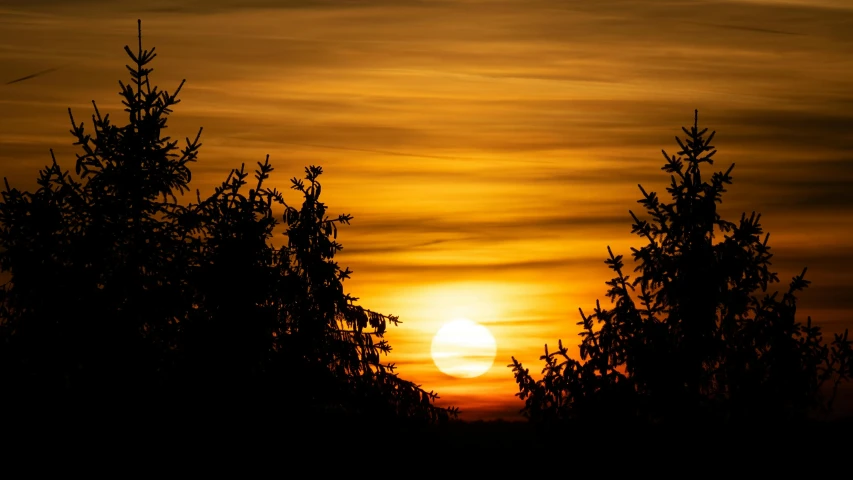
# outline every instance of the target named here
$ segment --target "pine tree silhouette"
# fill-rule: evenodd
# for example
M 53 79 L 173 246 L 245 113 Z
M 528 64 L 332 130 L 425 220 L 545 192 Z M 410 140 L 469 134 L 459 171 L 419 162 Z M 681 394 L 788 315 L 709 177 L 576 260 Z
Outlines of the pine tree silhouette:
M 545 345 L 543 377 L 536 381 L 515 357 L 511 366 L 525 406 L 522 412 L 534 422 L 591 421 L 620 425 L 674 423 L 685 419 L 734 423 L 805 419 L 812 411 L 830 408 L 838 383 L 850 379 L 853 360 L 846 330 L 825 345 L 819 328 L 808 318 L 805 324 L 795 321 L 797 293 L 808 285 L 805 268 L 782 295 L 766 292 L 779 278 L 770 269 L 771 250 L 757 214 L 743 215 L 736 224 L 722 219 L 717 211 L 734 167 L 702 177 L 701 165 L 712 165 L 716 151 L 711 144 L 714 134 L 698 128 L 698 110 L 692 129 L 683 128 L 686 140 L 676 137 L 680 150 L 675 156 L 663 152 L 666 162 L 662 169 L 671 175 L 667 202 L 640 186 L 642 198 L 638 201 L 646 211 L 648 221 L 632 213 L 632 231 L 646 242 L 640 249 L 632 249 L 637 275 L 635 279 L 624 273 L 623 255 L 614 255 L 608 246 L 606 263 L 616 276 L 607 283 L 612 309 L 603 308 L 598 302 L 591 316 L 581 310 L 580 359 L 571 358 L 560 340 L 551 352 Z M 830 384 L 829 395 L 821 388 Z
M 399 377 L 381 357 L 392 349 L 383 337 L 389 323 L 398 324 L 398 318 L 366 310 L 344 291 L 342 283 L 352 272 L 340 268 L 332 259 L 342 247 L 336 240 L 338 225 L 350 223 L 351 215 L 330 218 L 320 198 L 320 167 L 306 167 L 305 181 L 294 178 L 291 185 L 304 197 L 299 209 L 287 204 L 282 193 L 265 185 L 273 168 L 267 158 L 254 173 L 254 187 L 246 191 L 249 175 L 244 166 L 232 172 L 210 197 L 183 205 L 177 199 L 190 189 L 190 163 L 197 161 L 201 131 L 181 148 L 163 132 L 183 83 L 172 93 L 160 90 L 149 81 L 154 50 L 143 50 L 140 21 L 138 50 L 124 49 L 130 58 L 130 84 L 119 83 L 128 123 L 119 126 L 95 107 L 91 134 L 70 115 L 75 144 L 80 147 L 74 175 L 60 167 L 56 159 L 40 173 L 36 192 L 21 191 L 6 184 L 0 209 L 0 268 L 12 276 L 0 292 L 0 385 L 6 401 L 68 403 L 112 406 L 133 417 L 142 403 L 147 411 L 162 403 L 162 411 L 178 416 L 213 405 L 222 414 L 314 420 L 328 418 L 431 424 L 457 415 L 457 409 L 434 406 L 437 395 Z M 283 206 L 286 244 L 278 249 L 270 244 L 278 223 L 273 207 Z
M 3 346 L 3 374 L 23 382 L 26 391 L 54 394 L 67 390 L 103 390 L 105 378 L 114 389 L 148 390 L 169 362 L 170 338 L 188 304 L 182 292 L 189 263 L 181 244 L 184 234 L 173 220 L 180 210 L 175 196 L 186 190 L 190 178 L 189 163 L 196 161 L 198 137 L 181 151 L 169 137 L 160 137 L 171 107 L 178 103 L 177 94 L 159 90 L 148 83 L 149 64 L 156 54 L 141 48 L 136 53 L 124 47 L 131 59 L 131 84 L 119 83 L 129 123 L 119 127 L 97 109 L 92 117 L 94 135 L 87 133 L 69 112 L 73 134 L 83 153 L 77 155 L 75 175 L 61 169 L 51 151 L 52 163 L 40 172 L 36 192 L 22 192 L 7 185 L 0 211 L 0 240 L 4 249 L 0 257 L 0 267 L 13 276 L 2 292 Z

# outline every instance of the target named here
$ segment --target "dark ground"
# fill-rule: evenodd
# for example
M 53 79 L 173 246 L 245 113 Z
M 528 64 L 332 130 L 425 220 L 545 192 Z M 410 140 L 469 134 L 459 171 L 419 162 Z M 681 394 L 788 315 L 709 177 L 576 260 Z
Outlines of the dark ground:
M 823 467 L 835 465 L 847 470 L 853 454 L 853 415 L 831 421 L 816 421 L 797 424 L 781 422 L 758 425 L 693 425 L 686 423 L 666 427 L 582 426 L 574 424 L 539 426 L 523 421 L 452 421 L 441 425 L 419 426 L 395 426 L 373 422 L 310 421 L 298 413 L 263 414 L 246 408 L 236 415 L 221 409 L 207 410 L 177 405 L 166 415 L 145 413 L 145 409 L 123 410 L 38 408 L 25 413 L 6 409 L 0 428 L 3 458 L 13 455 L 69 455 L 83 462 L 109 456 L 143 458 L 153 462 L 170 458 L 181 463 L 191 458 L 235 459 L 248 457 L 285 458 L 294 463 L 326 462 L 329 468 L 341 468 L 343 463 L 362 458 L 414 459 L 419 468 L 433 469 L 437 463 L 486 461 L 501 468 L 549 469 L 571 458 L 605 470 L 629 457 L 641 462 L 660 462 L 662 458 L 712 465 L 746 464 L 772 466 L 776 469 L 797 468 L 814 464 Z

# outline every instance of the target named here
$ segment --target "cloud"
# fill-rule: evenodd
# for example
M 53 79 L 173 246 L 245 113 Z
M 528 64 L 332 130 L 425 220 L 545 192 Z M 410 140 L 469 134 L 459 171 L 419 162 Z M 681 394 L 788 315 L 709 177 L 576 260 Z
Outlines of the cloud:
M 734 181 L 720 209 L 736 220 L 741 211 L 759 210 L 771 235 L 775 266 L 785 280 L 807 266 L 816 283 L 802 295 L 803 304 L 835 322 L 853 310 L 843 286 L 853 284 L 853 229 L 853 165 L 852 10 L 847 0 L 757 1 L 678 1 L 614 0 L 558 2 L 552 0 L 462 1 L 272 1 L 32 1 L 6 0 L 0 8 L 0 68 L 10 81 L 68 60 L 68 69 L 0 89 L 0 158 L 13 186 L 32 181 L 53 146 L 66 169 L 74 164 L 65 106 L 88 123 L 93 98 L 116 119 L 125 118 L 116 93 L 116 79 L 125 77 L 123 46 L 136 42 L 136 18 L 142 18 L 146 44 L 157 45 L 154 79 L 169 88 L 186 76 L 189 80 L 170 120 L 170 134 L 180 139 L 204 126 L 200 162 L 193 168 L 194 186 L 207 193 L 239 163 L 253 164 L 269 153 L 276 170 L 270 183 L 284 191 L 309 163 L 324 166 L 323 195 L 331 212 L 353 213 L 354 225 L 342 229 L 340 263 L 355 269 L 352 287 L 372 306 L 393 305 L 395 313 L 431 325 L 420 312 L 419 291 L 464 280 L 509 286 L 493 297 L 512 299 L 500 318 L 524 331 L 506 350 L 537 359 L 543 342 L 572 336 L 578 302 L 585 307 L 604 292 L 606 245 L 627 256 L 639 239 L 630 233 L 629 208 L 639 212 L 637 183 L 664 196 L 668 181 L 660 151 L 676 152 L 680 126 L 691 126 L 696 107 L 701 125 L 717 131 L 717 171 L 735 162 Z M 512 388 L 488 386 L 464 400 L 480 408 L 498 391 L 513 403 Z M 423 358 L 404 328 L 399 333 L 398 353 Z M 446 382 L 423 368 L 417 381 L 436 388 Z M 431 302 L 440 316 L 443 296 Z M 539 293 L 515 294 L 523 286 Z
M 794 148 L 801 152 L 811 150 L 815 152 L 838 151 L 848 152 L 853 146 L 853 113 L 838 109 L 830 112 L 799 109 L 754 109 L 728 112 L 721 121 L 721 125 L 718 129 L 722 135 L 742 145 L 754 145 L 765 147 L 783 141 L 788 148 Z M 803 163 L 808 164 L 812 159 L 804 159 Z M 848 99 L 853 99 L 853 94 Z
M 691 24 L 716 28 L 722 29 L 741 30 L 751 32 L 786 35 L 805 35 L 801 33 L 771 29 L 756 27 L 726 24 L 721 24 L 698 22 L 686 22 Z
M 342 146 L 326 145 L 308 144 L 285 142 L 278 142 L 276 143 L 287 145 L 293 145 L 306 147 L 326 149 L 347 151 L 365 153 L 373 153 L 383 155 L 418 158 L 447 160 L 472 160 L 476 161 L 479 159 L 471 158 L 434 155 L 402 152 L 356 148 Z
M 130 10 L 135 11 L 165 13 L 206 14 L 251 10 L 327 9 L 343 9 L 406 5 L 428 6 L 432 3 L 441 3 L 422 0 L 180 0 L 176 1 L 154 0 L 147 1 L 140 9 L 140 3 L 134 0 L 76 0 L 73 8 L 107 7 L 112 10 L 120 12 Z M 68 2 L 63 0 L 39 0 L 35 1 L 15 0 L 5 0 L 2 6 L 18 11 L 23 10 L 52 10 L 68 6 Z
M 59 67 L 55 67 L 43 70 L 6 82 L 6 85 L 10 85 L 16 83 L 24 81 L 55 71 L 59 69 Z

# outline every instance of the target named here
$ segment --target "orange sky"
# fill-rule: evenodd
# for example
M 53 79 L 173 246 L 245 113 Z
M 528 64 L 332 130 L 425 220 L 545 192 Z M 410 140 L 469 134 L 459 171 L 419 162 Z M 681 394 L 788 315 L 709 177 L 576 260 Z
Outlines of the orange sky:
M 325 167 L 323 197 L 333 213 L 354 214 L 353 226 L 341 230 L 340 264 L 355 270 L 347 288 L 366 308 L 400 316 L 403 323 L 388 335 L 401 376 L 416 381 L 463 410 L 463 418 L 513 417 L 521 406 L 508 364 L 512 355 L 537 372 L 543 343 L 576 343 L 577 307 L 589 310 L 604 294 L 606 245 L 627 256 L 640 243 L 631 236 L 628 209 L 637 209 L 637 183 L 661 192 L 667 183 L 660 148 L 675 152 L 674 137 L 699 108 L 701 124 L 717 131 L 718 168 L 735 162 L 734 183 L 721 206 L 732 220 L 743 211 L 761 211 L 781 278 L 787 280 L 807 265 L 813 285 L 802 297 L 801 313 L 810 315 L 830 333 L 853 325 L 853 103 L 853 4 L 848 0 L 725 1 L 391 0 L 220 0 L 132 1 L 0 0 L 0 156 L 3 172 L 16 187 L 33 188 L 37 170 L 49 161 L 48 149 L 54 147 L 63 166 L 72 167 L 74 159 L 66 108 L 71 106 L 80 120 L 89 117 L 92 99 L 105 111 L 120 114 L 117 79 L 126 79 L 124 45 L 135 43 L 136 19 L 142 17 L 145 42 L 159 51 L 153 81 L 170 91 L 185 77 L 188 81 L 170 122 L 171 136 L 184 137 L 204 126 L 201 160 L 193 168 L 193 184 L 207 194 L 234 167 L 271 156 L 279 189 L 311 163 Z M 498 340 L 498 357 L 489 373 L 474 379 L 454 379 L 439 372 L 428 357 L 431 337 L 445 321 L 461 315 L 486 325 Z M 5 82 L 53 67 L 57 70 L 13 85 Z

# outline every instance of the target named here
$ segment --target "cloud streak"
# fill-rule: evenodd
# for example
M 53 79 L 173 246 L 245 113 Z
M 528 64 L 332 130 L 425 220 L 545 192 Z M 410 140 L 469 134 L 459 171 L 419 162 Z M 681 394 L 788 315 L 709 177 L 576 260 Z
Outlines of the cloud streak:
M 753 210 L 763 212 L 781 279 L 788 279 L 807 265 L 815 283 L 803 296 L 803 311 L 835 332 L 852 323 L 853 309 L 843 286 L 853 284 L 853 231 L 853 90 L 853 10 L 845 0 L 656 2 L 633 0 L 558 3 L 552 0 L 440 1 L 160 1 L 144 2 L 89 0 L 81 11 L 79 2 L 10 0 L 0 7 L 0 70 L 21 79 L 0 92 L 0 161 L 12 185 L 30 185 L 52 146 L 67 169 L 74 160 L 70 139 L 57 140 L 68 128 L 66 106 L 85 121 L 94 98 L 103 112 L 122 115 L 115 81 L 125 76 L 122 46 L 135 43 L 137 17 L 143 19 L 144 42 L 157 47 L 154 80 L 167 89 L 188 78 L 168 133 L 178 139 L 204 127 L 200 160 L 193 170 L 194 186 L 208 193 L 234 167 L 270 156 L 276 169 L 271 180 L 282 190 L 311 163 L 324 166 L 324 200 L 331 212 L 354 214 L 353 226 L 341 230 L 341 263 L 356 270 L 347 287 L 368 308 L 400 315 L 405 323 L 390 335 L 401 374 L 438 391 L 449 404 L 456 398 L 483 412 L 511 411 L 517 407 L 506 357 L 484 378 L 463 383 L 438 374 L 427 358 L 430 336 L 447 317 L 464 311 L 495 330 L 501 354 L 536 363 L 544 343 L 576 338 L 577 307 L 590 308 L 604 293 L 606 245 L 627 256 L 640 239 L 630 234 L 629 208 L 639 212 L 637 183 L 663 195 L 668 182 L 660 150 L 677 151 L 674 139 L 698 107 L 700 123 L 717 131 L 717 171 L 735 162 L 734 181 L 720 208 L 731 220 Z M 56 64 L 68 64 L 58 73 L 23 82 L 24 75 Z
M 6 85 L 9 85 L 28 80 L 57 70 L 61 67 L 54 67 L 50 68 L 12 80 L 6 83 Z

